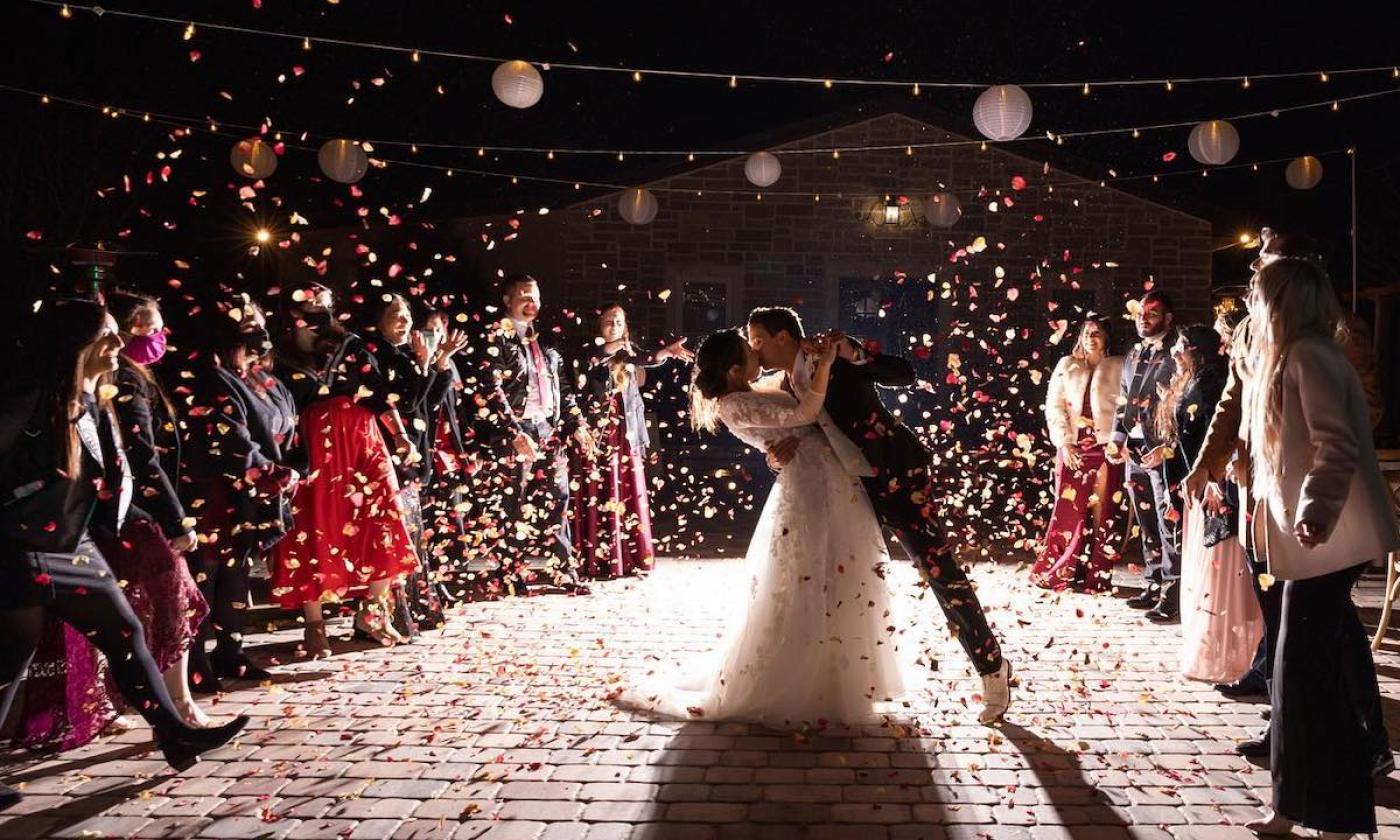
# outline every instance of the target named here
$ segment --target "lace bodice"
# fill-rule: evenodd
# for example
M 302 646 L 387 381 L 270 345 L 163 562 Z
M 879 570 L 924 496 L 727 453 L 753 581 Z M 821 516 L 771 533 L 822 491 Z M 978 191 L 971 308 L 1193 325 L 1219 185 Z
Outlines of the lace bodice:
M 728 394 L 720 398 L 718 405 L 718 415 L 729 430 L 742 441 L 763 451 L 769 444 L 786 437 L 801 436 L 824 437 L 814 424 L 821 412 L 825 394 L 818 392 L 808 392 L 801 401 L 792 395 L 780 390 L 755 390 Z

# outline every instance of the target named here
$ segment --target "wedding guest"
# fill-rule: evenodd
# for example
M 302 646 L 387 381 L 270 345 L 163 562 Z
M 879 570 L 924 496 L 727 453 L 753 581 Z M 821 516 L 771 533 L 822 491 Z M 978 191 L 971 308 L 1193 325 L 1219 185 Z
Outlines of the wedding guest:
M 396 407 L 389 400 L 389 388 L 375 358 L 361 338 L 339 327 L 329 289 L 317 287 L 293 291 L 277 341 L 278 364 L 295 398 L 299 415 L 299 437 L 309 471 L 293 496 L 294 529 L 277 545 L 273 566 L 273 596 L 284 608 L 304 610 L 306 653 L 317 659 L 331 654 L 321 605 L 361 597 L 365 599 L 354 620 L 355 629 L 388 646 L 406 640 L 392 625 L 391 587 L 418 566 L 398 495 L 399 487 L 390 451 L 376 419 L 387 426 L 399 459 L 412 461 L 417 452 Z
M 202 648 L 197 632 L 209 610 L 183 556 L 197 546 L 193 523 L 180 501 L 181 435 L 172 401 L 151 369 L 167 356 L 167 331 L 159 304 L 153 297 L 118 290 L 106 295 L 107 307 L 117 321 L 123 341 L 119 367 L 113 378 L 118 392 L 113 402 L 125 454 L 133 474 L 136 505 L 151 516 L 130 518 L 120 540 L 100 546 L 115 572 L 129 583 L 124 591 L 142 622 L 153 657 L 165 675 L 166 686 L 182 715 L 191 723 L 205 726 L 210 720 L 190 694 L 188 679 L 190 657 L 201 658 Z
M 537 333 L 535 322 L 542 305 L 538 281 L 527 274 L 506 278 L 502 290 L 506 317 L 488 337 L 488 358 L 493 347 L 498 354 L 490 361 L 494 387 L 489 394 L 492 431 L 502 460 L 509 461 L 514 487 L 507 499 L 507 533 L 516 567 L 508 572 L 508 584 L 518 595 L 526 590 L 528 573 L 522 566 L 533 556 L 545 555 L 548 575 L 555 585 L 580 595 L 589 591 L 581 582 L 567 517 L 569 494 L 566 445 L 570 437 L 587 450 L 594 444 L 590 431 L 583 424 L 574 393 L 562 373 L 562 356 Z
M 1183 520 L 1178 532 L 1182 560 L 1181 581 L 1182 640 L 1180 669 L 1186 677 L 1216 683 L 1230 680 L 1247 670 L 1263 635 L 1263 621 L 1251 582 L 1252 574 L 1234 530 L 1234 505 L 1238 505 L 1238 494 L 1227 489 L 1208 496 L 1203 502 L 1183 498 Z M 1157 437 L 1164 442 L 1143 460 L 1164 468 L 1171 492 L 1179 494 L 1183 480 L 1198 455 L 1227 378 L 1227 362 L 1217 330 L 1194 324 L 1181 330 L 1172 351 L 1175 373 L 1160 401 L 1155 420 Z
M 429 416 L 427 437 L 432 443 L 432 471 L 423 492 L 425 529 L 422 554 L 429 582 L 445 607 L 458 600 L 458 592 L 452 588 L 464 582 L 458 578 L 470 542 L 464 512 L 470 505 L 468 494 L 472 489 L 470 479 L 478 470 L 479 462 L 468 440 L 474 433 L 456 355 L 439 362 L 438 376 L 446 381 L 442 403 Z M 422 335 L 423 360 L 435 358 L 439 349 L 447 346 L 451 331 L 448 313 L 434 309 L 425 317 Z M 463 332 L 456 342 L 465 348 L 468 338 Z
M 445 370 L 452 365 L 452 358 L 466 343 L 463 333 L 449 333 L 446 343 L 429 352 L 424 334 L 413 330 L 413 317 L 407 299 L 398 294 L 384 294 L 375 314 L 373 329 L 375 335 L 367 343 L 382 373 L 389 401 L 394 405 L 417 454 L 416 459 L 400 459 L 395 465 L 400 486 L 399 497 L 414 545 L 422 550 L 424 529 L 422 490 L 431 477 L 435 461 L 433 454 L 432 418 L 437 415 L 451 386 L 451 377 Z M 414 572 L 407 575 L 403 589 L 407 603 L 401 605 L 396 629 L 408 639 L 417 634 L 419 625 L 438 627 L 444 622 L 441 603 L 427 579 Z
M 1057 363 L 1048 384 L 1045 413 L 1050 438 L 1057 451 L 1055 466 L 1055 502 L 1040 554 L 1031 569 L 1032 582 L 1050 590 L 1073 589 L 1084 592 L 1104 592 L 1112 587 L 1112 567 L 1121 547 L 1123 500 L 1123 466 L 1107 461 L 1104 451 L 1112 435 L 1122 377 L 1123 358 L 1109 354 L 1108 320 L 1091 317 L 1084 322 L 1072 352 Z
M 299 474 L 285 464 L 274 426 L 269 423 L 271 403 L 256 395 L 249 383 L 253 361 L 268 350 L 268 333 L 250 324 L 245 330 L 241 308 L 223 301 L 204 306 L 198 319 L 200 344 L 183 376 L 180 398 L 190 441 L 186 461 L 190 482 L 188 493 L 204 536 L 190 560 L 211 609 L 207 633 L 215 639 L 214 651 L 201 663 L 195 690 L 211 693 L 221 689 L 220 679 L 266 680 L 272 675 L 249 658 L 242 644 L 251 605 L 250 577 L 254 561 L 282 539 L 291 525 L 288 498 Z
M 684 348 L 684 338 L 666 346 L 647 358 L 631 340 L 624 308 L 617 304 L 605 307 L 599 315 L 597 337 L 584 353 L 583 381 L 587 419 L 599 444 L 593 451 L 575 450 L 571 454 L 571 474 L 579 489 L 572 494 L 572 519 L 575 547 L 587 575 L 594 577 L 619 577 L 650 570 L 654 555 L 645 464 L 650 443 L 641 389 L 646 383 L 647 371 L 675 357 L 689 362 L 694 356 Z
M 1152 423 L 1161 390 L 1168 384 L 1174 371 L 1169 351 L 1174 335 L 1174 306 L 1169 294 L 1151 290 L 1138 302 L 1134 319 L 1140 340 L 1125 360 L 1113 435 L 1105 453 L 1110 463 L 1126 464 L 1127 487 L 1142 543 L 1146 585 L 1144 591 L 1127 602 L 1133 608 L 1147 610 L 1150 619 L 1170 622 L 1178 617 L 1179 548 L 1174 539 L 1176 522 L 1181 518 L 1167 485 L 1165 473 L 1159 468 L 1150 468 L 1142 463 L 1143 456 L 1158 446 Z
M 1251 577 L 1266 629 L 1249 672 L 1235 681 L 1215 686 L 1225 697 L 1242 698 L 1260 695 L 1271 696 L 1282 604 L 1282 585 L 1265 585 L 1269 570 L 1266 546 L 1257 542 L 1251 525 L 1255 503 L 1251 493 L 1252 447 L 1244 409 L 1254 379 L 1251 355 L 1251 318 L 1247 314 L 1234 328 L 1229 356 L 1229 373 L 1200 452 L 1191 472 L 1183 482 L 1185 495 L 1202 502 L 1208 494 L 1220 494 L 1224 482 L 1232 482 L 1239 497 L 1236 530 L 1253 573 Z M 1302 231 L 1267 227 L 1261 231 L 1259 255 L 1250 267 L 1257 273 L 1264 266 L 1287 255 L 1322 263 L 1315 242 Z M 1266 758 L 1271 750 L 1270 726 L 1266 725 L 1261 733 L 1236 745 L 1236 752 L 1247 757 Z M 1377 768 L 1394 767 L 1387 740 L 1377 742 Z M 1379 719 L 1380 708 L 1357 711 L 1370 719 Z
M 71 300 L 44 304 L 25 348 L 27 365 L 0 406 L 0 542 L 0 639 L 0 683 L 4 688 L 0 719 L 7 718 L 17 685 L 33 653 L 47 616 L 55 616 L 84 634 L 105 655 L 122 696 L 149 722 L 167 761 L 179 771 L 194 765 L 200 754 L 225 744 L 247 725 L 246 715 L 216 728 L 194 728 L 182 720 L 147 645 L 144 631 L 92 536 L 95 531 L 118 534 L 132 504 L 132 479 L 119 443 L 108 389 L 101 388 L 117 370 L 122 342 L 118 325 L 99 303 Z M 14 801 L 14 790 L 2 789 L 0 801 Z
M 1262 267 L 1255 276 L 1249 299 L 1253 385 L 1247 393 L 1246 418 L 1252 443 L 1255 526 L 1263 536 L 1271 574 L 1283 584 L 1282 624 L 1276 653 L 1271 722 L 1272 809 L 1250 827 L 1260 834 L 1287 834 L 1296 825 L 1340 836 L 1376 832 L 1373 781 L 1376 737 L 1384 721 L 1357 712 L 1381 706 L 1375 667 L 1351 591 L 1368 564 L 1400 546 L 1400 534 L 1371 439 L 1367 403 L 1359 378 L 1335 339 L 1343 316 L 1328 275 L 1312 260 L 1284 257 Z

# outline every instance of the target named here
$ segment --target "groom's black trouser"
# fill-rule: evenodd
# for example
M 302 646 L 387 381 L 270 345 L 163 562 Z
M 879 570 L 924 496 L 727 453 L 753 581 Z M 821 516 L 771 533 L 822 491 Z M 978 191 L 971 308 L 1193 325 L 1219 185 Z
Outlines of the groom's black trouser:
M 948 544 L 937 514 L 937 501 L 942 497 L 927 466 L 900 475 L 893 488 L 889 479 L 864 479 L 867 490 L 881 523 L 895 532 L 926 583 L 931 589 L 978 673 L 984 676 L 995 672 L 1002 666 L 1002 652 L 970 580 L 957 562 L 955 554 Z

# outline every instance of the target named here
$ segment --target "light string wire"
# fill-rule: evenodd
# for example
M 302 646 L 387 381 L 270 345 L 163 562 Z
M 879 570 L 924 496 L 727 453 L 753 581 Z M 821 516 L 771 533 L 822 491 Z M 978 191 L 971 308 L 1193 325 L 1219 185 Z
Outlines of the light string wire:
M 282 32 L 207 20 L 203 21 L 55 0 L 28 0 L 32 3 L 58 9 L 63 16 L 71 17 L 73 10 L 88 12 L 99 18 L 111 17 L 168 24 L 185 28 L 192 27 L 244 35 L 296 41 L 304 45 L 317 44 L 388 52 L 415 57 L 435 57 L 483 63 L 501 63 L 512 59 L 508 57 L 340 38 L 303 33 Z M 612 66 L 588 63 L 532 59 L 531 63 L 547 69 L 663 77 L 720 80 L 733 84 L 739 81 L 834 86 L 898 87 L 917 91 L 922 88 L 977 89 L 989 87 L 987 82 L 934 80 L 894 80 L 848 77 L 825 77 L 689 70 L 635 66 Z M 1400 79 L 1400 65 L 1388 64 L 1366 67 L 1202 76 L 1064 81 L 1017 82 L 1020 87 L 1034 89 L 1083 89 L 1121 87 L 1164 86 L 1228 82 L 1251 83 L 1255 80 L 1277 80 L 1315 78 L 1325 82 L 1335 76 L 1387 73 Z

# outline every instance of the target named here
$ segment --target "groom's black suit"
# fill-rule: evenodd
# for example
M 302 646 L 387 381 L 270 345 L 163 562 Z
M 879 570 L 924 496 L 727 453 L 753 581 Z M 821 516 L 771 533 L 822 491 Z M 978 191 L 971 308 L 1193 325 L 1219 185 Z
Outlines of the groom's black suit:
M 1000 669 L 1002 656 L 998 640 L 991 630 L 971 583 L 948 545 L 937 513 L 941 495 L 932 463 L 933 454 L 884 405 L 875 386 L 908 387 L 917 380 L 910 362 L 897 356 L 870 354 L 862 364 L 836 358 L 830 375 L 824 407 L 835 426 L 859 447 L 877 475 L 863 480 L 881 524 L 894 531 L 937 598 L 979 674 L 988 675 Z

